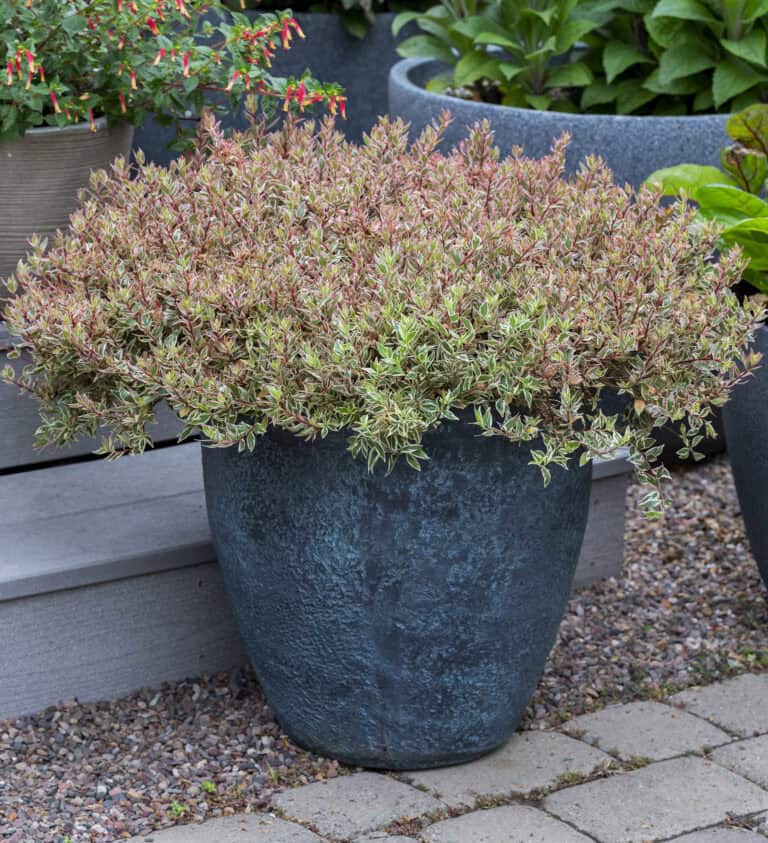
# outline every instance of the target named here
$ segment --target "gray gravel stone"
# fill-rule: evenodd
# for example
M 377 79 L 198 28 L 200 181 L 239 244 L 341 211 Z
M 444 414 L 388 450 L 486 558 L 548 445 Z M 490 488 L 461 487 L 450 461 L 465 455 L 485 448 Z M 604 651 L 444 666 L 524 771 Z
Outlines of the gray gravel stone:
M 563 823 L 550 817 L 543 812 L 529 806 L 513 805 L 467 814 L 460 817 L 439 822 L 423 831 L 423 838 L 430 843 L 492 843 L 588 843 L 588 839 Z
M 691 833 L 675 839 L 669 843 L 765 843 L 766 838 L 761 835 L 754 832 L 743 829 L 721 828 L 716 828 Z
M 723 821 L 730 814 L 748 814 L 768 808 L 768 793 L 746 780 L 711 762 L 692 757 L 659 762 L 632 772 L 562 790 L 546 798 L 543 805 L 546 809 L 593 836 L 603 843 L 640 843 L 657 838 L 664 839 Z
M 143 843 L 148 840 L 158 843 L 216 843 L 321 843 L 321 839 L 315 834 L 300 826 L 270 815 L 258 814 L 244 814 L 214 820 L 195 825 L 182 825 L 132 838 L 125 843 Z
M 702 688 L 688 689 L 673 696 L 670 701 L 674 704 L 684 704 L 687 710 L 743 737 L 747 737 L 768 732 L 768 674 L 758 675 L 748 674 L 736 678 Z
M 273 798 L 273 805 L 285 813 L 288 818 L 313 824 L 321 834 L 333 837 L 346 838 L 364 834 L 404 817 L 413 817 L 443 808 L 443 804 L 418 790 L 384 775 L 364 772 L 342 777 L 326 782 L 319 782 L 282 792 Z
M 759 737 L 736 742 L 718 749 L 710 755 L 711 759 L 763 787 L 768 788 L 768 734 Z
M 467 764 L 433 770 L 406 773 L 402 776 L 418 786 L 427 788 L 447 804 L 453 807 L 474 805 L 478 797 L 497 796 L 515 793 L 523 794 L 535 789 L 554 786 L 560 776 L 569 773 L 590 774 L 598 765 L 612 761 L 608 755 L 579 741 L 555 732 L 533 731 L 515 735 L 503 748 L 483 758 Z
M 583 732 L 582 739 L 607 752 L 616 751 L 622 759 L 641 757 L 659 761 L 709 746 L 717 746 L 728 742 L 732 739 L 727 733 L 700 718 L 674 707 L 651 701 L 641 701 L 636 703 L 610 706 L 598 712 L 578 717 L 568 722 L 563 729 L 566 733 Z

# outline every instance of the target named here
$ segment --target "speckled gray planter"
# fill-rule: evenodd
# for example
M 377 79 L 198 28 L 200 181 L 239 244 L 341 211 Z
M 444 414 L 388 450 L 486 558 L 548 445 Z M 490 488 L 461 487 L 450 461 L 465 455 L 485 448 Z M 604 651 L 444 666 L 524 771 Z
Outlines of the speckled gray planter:
M 768 328 L 762 327 L 757 333 L 753 348 L 763 354 L 763 363 L 754 376 L 734 389 L 731 399 L 723 409 L 729 455 L 743 517 L 752 552 L 756 560 L 764 581 L 768 587 L 768 336 Z
M 352 764 L 395 769 L 429 767 L 465 761 L 494 749 L 512 734 L 537 683 L 554 640 L 571 587 L 588 513 L 591 467 L 554 470 L 552 484 L 545 488 L 538 470 L 528 465 L 529 451 L 500 440 L 478 437 L 474 426 L 454 422 L 427 436 L 425 446 L 432 459 L 417 473 L 402 461 L 388 477 L 381 469 L 370 475 L 363 460 L 353 460 L 340 433 L 310 445 L 278 430 L 260 438 L 253 454 L 238 454 L 236 449 L 202 449 L 206 498 L 215 547 L 241 634 L 267 697 L 285 731 L 302 746 Z
M 351 141 L 359 141 L 380 115 L 386 113 L 388 77 L 391 66 L 399 60 L 395 47 L 396 42 L 391 32 L 393 15 L 389 13 L 378 14 L 374 23 L 364 39 L 355 38 L 345 31 L 337 15 L 314 13 L 298 13 L 296 17 L 306 34 L 306 40 L 294 40 L 292 48 L 284 53 L 279 51 L 271 71 L 276 76 L 299 76 L 309 67 L 315 78 L 329 82 L 337 82 L 344 87 L 348 98 L 346 120 L 337 119 L 337 125 Z M 165 165 L 176 156 L 166 148 L 173 138 L 173 128 L 161 126 L 151 119 L 136 131 L 135 146 L 142 149 L 151 161 Z M 223 119 L 225 125 L 246 128 L 248 123 L 241 114 L 232 119 Z M 319 105 L 313 113 L 319 117 L 326 113 Z
M 719 149 L 729 141 L 723 127 L 728 115 L 711 115 L 684 117 L 629 116 L 570 114 L 522 109 L 468 101 L 426 91 L 423 84 L 442 69 L 440 64 L 429 60 L 405 59 L 391 69 L 389 88 L 389 114 L 410 121 L 414 132 L 419 131 L 445 109 L 452 111 L 454 120 L 446 135 L 447 143 L 454 144 L 465 137 L 467 126 L 487 118 L 496 134 L 496 142 L 504 153 L 514 146 L 522 146 L 529 157 L 542 157 L 548 153 L 553 139 L 568 131 L 572 137 L 567 156 L 567 170 L 572 173 L 587 155 L 600 155 L 612 169 L 618 182 L 639 186 L 653 170 L 685 162 L 718 165 Z

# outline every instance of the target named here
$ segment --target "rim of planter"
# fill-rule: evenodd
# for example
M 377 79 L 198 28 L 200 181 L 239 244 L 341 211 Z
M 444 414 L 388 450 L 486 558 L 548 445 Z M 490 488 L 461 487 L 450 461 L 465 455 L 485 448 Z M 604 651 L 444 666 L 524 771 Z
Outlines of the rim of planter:
M 73 133 L 89 133 L 93 134 L 90 123 L 86 120 L 81 122 L 68 124 L 64 126 L 50 126 L 34 127 L 26 130 L 24 137 L 40 137 L 54 134 Z M 109 128 L 107 118 L 103 116 L 95 119 L 96 132 Z
M 646 123 L 650 120 L 685 120 L 694 125 L 698 122 L 708 122 L 714 117 L 728 117 L 726 113 L 711 112 L 693 115 L 625 115 L 608 113 L 594 113 L 543 111 L 476 101 L 430 91 L 413 79 L 416 74 L 423 74 L 426 78 L 428 69 L 432 68 L 436 72 L 449 66 L 443 63 L 429 58 L 405 58 L 396 63 L 390 70 L 390 85 L 403 89 L 414 97 L 428 97 L 437 100 L 446 110 L 453 111 L 458 103 L 464 106 L 487 110 L 496 113 L 522 112 L 528 114 L 535 112 L 541 121 L 561 121 L 565 118 L 578 122 L 586 122 L 598 119 L 615 121 L 629 124 L 633 122 Z

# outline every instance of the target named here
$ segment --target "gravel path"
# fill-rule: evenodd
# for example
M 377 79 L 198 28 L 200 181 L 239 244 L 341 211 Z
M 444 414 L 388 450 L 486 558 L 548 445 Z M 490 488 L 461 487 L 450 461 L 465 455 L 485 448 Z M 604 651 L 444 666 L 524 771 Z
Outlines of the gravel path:
M 346 773 L 334 763 L 300 751 L 281 735 L 249 671 L 168 685 L 159 691 L 145 691 L 115 702 L 65 705 L 38 716 L 0 723 L 0 842 L 11 843 L 107 843 L 171 824 L 246 810 L 263 810 L 275 789 Z M 684 686 L 750 670 L 768 669 L 768 606 L 764 589 L 748 551 L 727 461 L 722 458 L 706 465 L 675 472 L 669 509 L 663 521 L 647 522 L 639 513 L 640 487 L 630 488 L 627 531 L 627 577 L 622 583 L 608 582 L 582 590 L 570 603 L 558 644 L 525 722 L 529 728 L 548 726 L 613 701 L 663 696 Z

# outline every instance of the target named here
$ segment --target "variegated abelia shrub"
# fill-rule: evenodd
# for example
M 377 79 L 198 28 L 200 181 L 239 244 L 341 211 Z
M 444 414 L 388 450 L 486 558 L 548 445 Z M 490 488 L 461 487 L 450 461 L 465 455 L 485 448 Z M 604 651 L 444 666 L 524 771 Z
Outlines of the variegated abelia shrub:
M 742 307 L 730 290 L 744 265 L 736 252 L 714 261 L 715 228 L 690 229 L 694 212 L 683 205 L 659 207 L 656 193 L 614 187 L 610 173 L 594 160 L 569 181 L 562 176 L 566 139 L 560 139 L 547 159 L 501 158 L 487 126 L 476 126 L 461 148 L 445 154 L 436 149 L 447 117 L 409 145 L 405 125 L 381 120 L 363 146 L 350 145 L 328 122 L 314 135 L 312 124 L 227 141 L 207 119 L 198 154 L 164 169 L 144 165 L 133 179 L 125 163 L 93 177 L 93 194 L 46 254 L 40 242 L 10 284 L 20 291 L 7 307 L 7 322 L 32 357 L 28 367 L 4 375 L 41 400 L 40 442 L 65 443 L 105 425 L 113 431 L 102 450 L 140 452 L 151 443 L 146 429 L 159 402 L 166 401 L 186 423 L 185 437 L 197 429 L 212 443 L 250 448 L 270 424 L 309 439 L 337 430 L 347 431 L 351 452 L 374 466 L 402 457 L 419 467 L 424 433 L 471 406 L 479 432 L 529 444 L 542 472 L 628 446 L 642 477 L 657 485 L 665 470 L 652 464 L 658 449 L 649 434 L 654 426 L 689 416 L 693 436 L 743 373 L 732 364 L 750 338 L 756 306 Z M 603 413 L 599 399 L 605 390 L 619 390 L 630 403 L 624 421 Z

